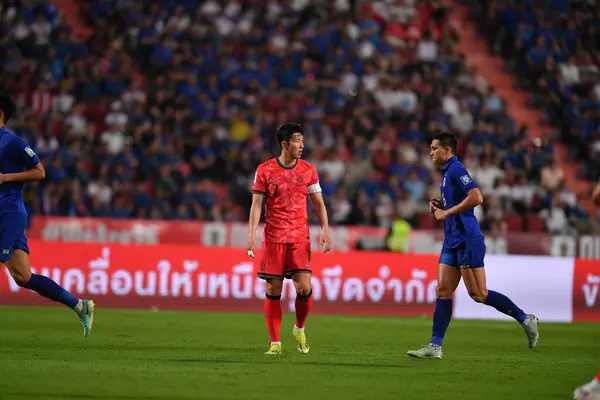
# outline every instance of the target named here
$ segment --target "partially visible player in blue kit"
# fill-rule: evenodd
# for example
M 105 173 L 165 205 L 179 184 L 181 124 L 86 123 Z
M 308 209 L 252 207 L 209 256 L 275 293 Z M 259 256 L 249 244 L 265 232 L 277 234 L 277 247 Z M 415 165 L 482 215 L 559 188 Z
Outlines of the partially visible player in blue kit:
M 95 308 L 94 302 L 90 300 L 81 300 L 64 289 L 52 280 L 42 275 L 34 274 L 30 271 L 29 252 L 25 231 L 28 216 L 22 198 L 23 181 L 41 180 L 45 178 L 45 170 L 35 152 L 20 138 L 9 132 L 5 125 L 16 113 L 16 104 L 8 92 L 0 91 L 0 265 L 5 264 L 16 283 L 20 286 L 34 291 L 42 296 L 70 307 L 75 311 L 83 327 L 84 338 L 91 333 L 94 318 Z
M 430 210 L 437 220 L 443 220 L 445 237 L 439 261 L 438 284 L 436 290 L 437 298 L 430 344 L 421 349 L 408 351 L 409 356 L 420 358 L 442 358 L 442 343 L 452 316 L 452 296 L 462 278 L 469 294 L 473 300 L 493 307 L 518 321 L 522 326 L 527 336 L 529 347 L 534 348 L 538 341 L 538 318 L 531 314 L 527 314 L 503 294 L 487 289 L 484 262 L 486 248 L 483 236 L 473 210 L 477 206 L 483 203 L 482 194 L 462 163 L 455 156 L 457 145 L 456 137 L 448 133 L 440 133 L 435 136 L 431 144 L 430 155 L 434 164 L 441 168 L 442 175 L 441 188 L 441 199 L 431 199 Z

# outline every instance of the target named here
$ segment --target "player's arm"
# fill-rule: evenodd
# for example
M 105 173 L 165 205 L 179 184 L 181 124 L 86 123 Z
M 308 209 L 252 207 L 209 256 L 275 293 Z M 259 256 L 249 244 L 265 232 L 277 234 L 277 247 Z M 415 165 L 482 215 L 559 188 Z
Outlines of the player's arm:
M 19 182 L 36 180 L 40 180 L 44 179 L 46 175 L 45 169 L 40 161 L 39 163 L 32 168 L 26 171 L 22 172 L 6 174 L 0 174 L 0 182 L 4 183 L 11 182 Z
M 321 241 L 321 247 L 325 253 L 331 250 L 331 240 L 328 219 L 327 211 L 322 194 L 322 192 L 315 192 L 310 195 L 313 204 L 315 208 L 317 218 L 321 227 L 323 234 Z
M 17 163 L 23 165 L 26 169 L 24 172 L 0 174 L 0 183 L 15 182 L 19 182 L 44 179 L 46 175 L 44 167 L 36 154 L 22 139 L 15 137 L 11 144 L 10 149 Z
M 260 219 L 261 214 L 264 195 L 260 194 L 252 194 L 252 203 L 250 211 L 249 220 L 249 232 L 247 250 L 247 255 L 252 258 L 254 258 L 253 250 L 256 246 L 256 230 L 258 226 Z
M 320 186 L 316 169 L 314 169 L 313 172 L 311 182 L 308 186 L 308 192 L 315 209 L 316 215 L 323 233 L 321 241 L 321 245 L 324 252 L 327 252 L 331 250 L 331 241 L 330 234 L 327 211 L 322 194 L 322 190 Z
M 479 188 L 472 188 L 467 194 L 465 198 L 462 202 L 455 206 L 447 210 L 445 215 L 450 216 L 464 212 L 474 208 L 479 205 L 483 204 L 483 197 L 481 192 Z
M 469 174 L 466 169 L 462 168 L 451 172 L 450 179 L 451 184 L 460 190 L 465 197 L 464 200 L 455 206 L 445 210 L 435 206 L 434 216 L 439 220 L 443 220 L 449 216 L 455 215 L 470 210 L 483 203 L 483 197 L 481 192 L 477 185 Z
M 252 250 L 256 247 L 256 232 L 260 219 L 263 202 L 267 192 L 266 181 L 261 167 L 259 166 L 255 174 L 252 189 L 252 202 L 249 217 L 249 229 L 248 236 L 247 255 L 254 259 L 254 254 Z

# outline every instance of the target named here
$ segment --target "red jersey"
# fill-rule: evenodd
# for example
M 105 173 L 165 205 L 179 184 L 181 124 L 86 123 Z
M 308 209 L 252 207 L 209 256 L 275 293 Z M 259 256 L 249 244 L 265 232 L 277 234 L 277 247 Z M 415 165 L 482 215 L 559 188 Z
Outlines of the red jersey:
M 266 242 L 283 243 L 309 242 L 309 231 L 307 209 L 307 201 L 310 194 L 321 192 L 317 171 L 313 165 L 300 159 L 294 166 L 286 167 L 281 164 L 277 157 L 260 164 L 257 169 L 252 189 L 253 193 L 265 196 L 266 200 L 266 224 L 263 237 Z

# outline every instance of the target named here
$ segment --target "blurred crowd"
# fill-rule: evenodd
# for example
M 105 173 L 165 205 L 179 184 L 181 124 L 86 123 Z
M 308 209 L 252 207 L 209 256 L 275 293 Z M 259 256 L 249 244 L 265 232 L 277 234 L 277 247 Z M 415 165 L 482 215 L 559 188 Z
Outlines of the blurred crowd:
M 595 228 L 566 187 L 549 138 L 530 141 L 526 126 L 517 126 L 493 87 L 475 69 L 465 66 L 465 56 L 456 50 L 462 29 L 444 0 L 351 1 L 347 0 L 256 0 L 252 1 L 192 0 L 92 0 L 82 7 L 82 16 L 93 33 L 88 37 L 77 36 L 49 0 L 8 0 L 0 5 L 0 84 L 18 95 L 20 116 L 9 128 L 29 142 L 46 164 L 48 180 L 28 187 L 25 196 L 30 214 L 163 219 L 246 221 L 250 201 L 249 188 L 257 164 L 279 153 L 275 135 L 278 124 L 294 120 L 302 124 L 305 137 L 305 158 L 317 166 L 332 223 L 389 226 L 393 218 L 403 218 L 419 229 L 438 226 L 427 214 L 427 198 L 439 196 L 439 176 L 429 160 L 430 135 L 441 129 L 456 133 L 460 140 L 459 155 L 481 187 L 487 202 L 476 211 L 484 230 L 501 233 L 509 229 L 564 233 Z M 563 92 L 562 75 L 543 70 L 530 91 L 554 90 L 555 97 L 539 97 L 556 123 L 564 127 L 567 110 L 578 113 L 563 134 L 565 140 L 582 137 L 580 144 L 597 134 L 597 92 L 576 95 L 570 85 L 566 98 Z M 482 12 L 512 35 L 511 25 L 500 19 L 503 11 L 520 30 L 523 24 L 519 4 L 502 3 L 500 8 L 482 0 Z M 535 13 L 526 19 L 535 29 L 527 44 L 539 43 L 538 36 L 551 45 L 553 38 L 537 31 L 548 24 Z M 530 57 L 519 57 L 512 42 L 488 32 L 491 42 L 499 42 L 507 57 L 531 64 Z M 555 62 L 567 70 L 573 61 L 568 55 Z M 580 112 L 579 105 L 595 105 Z
M 518 77 L 517 88 L 533 93 L 528 106 L 540 108 L 545 116 L 541 122 L 554 126 L 559 139 L 568 146 L 570 159 L 579 163 L 578 178 L 596 181 L 600 178 L 600 68 L 600 55 L 597 50 L 600 43 L 600 2 L 584 0 L 522 1 L 468 1 L 471 15 L 478 23 L 480 32 L 487 38 L 491 51 L 504 57 L 510 70 Z M 554 221 L 548 227 L 552 230 L 567 231 L 571 228 L 582 230 L 597 230 L 596 221 L 578 209 L 575 197 L 556 191 L 556 186 L 542 181 L 543 188 L 556 193 L 550 200 L 554 206 L 545 212 L 555 214 Z M 560 170 L 556 170 L 554 181 L 564 178 Z

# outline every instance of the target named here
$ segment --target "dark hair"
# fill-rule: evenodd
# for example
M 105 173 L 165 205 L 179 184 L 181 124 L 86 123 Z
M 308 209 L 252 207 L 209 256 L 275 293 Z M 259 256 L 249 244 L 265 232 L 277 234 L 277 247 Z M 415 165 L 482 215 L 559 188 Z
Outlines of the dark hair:
M 450 150 L 451 148 L 453 154 L 455 154 L 457 149 L 457 140 L 455 136 L 453 134 L 445 132 L 441 132 L 434 135 L 433 140 L 437 140 L 439 141 L 441 146 L 446 147 L 450 147 Z
M 285 141 L 285 142 L 289 142 L 292 137 L 294 133 L 298 133 L 302 134 L 302 130 L 300 125 L 296 123 L 287 123 L 280 126 L 277 131 L 277 141 L 279 146 L 282 147 L 281 143 Z
M 4 90 L 0 90 L 0 111 L 2 111 L 4 115 L 4 123 L 6 123 L 15 115 L 16 111 L 16 104 L 14 100 L 10 94 Z

